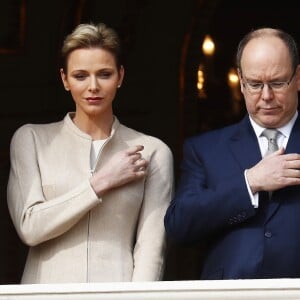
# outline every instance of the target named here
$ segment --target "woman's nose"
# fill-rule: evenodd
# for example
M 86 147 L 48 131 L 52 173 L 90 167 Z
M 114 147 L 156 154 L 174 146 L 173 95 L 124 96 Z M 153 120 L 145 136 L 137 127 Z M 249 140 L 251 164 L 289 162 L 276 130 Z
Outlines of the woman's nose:
M 92 77 L 90 80 L 89 85 L 89 90 L 93 91 L 97 91 L 99 89 L 99 85 L 96 78 Z

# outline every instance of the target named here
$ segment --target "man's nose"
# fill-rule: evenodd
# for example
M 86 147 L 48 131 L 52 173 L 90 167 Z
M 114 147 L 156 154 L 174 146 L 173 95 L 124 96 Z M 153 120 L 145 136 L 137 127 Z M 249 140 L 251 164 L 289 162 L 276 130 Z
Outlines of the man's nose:
M 262 96 L 263 100 L 265 100 L 272 99 L 274 94 L 272 93 L 274 93 L 272 89 L 268 83 L 264 83 L 263 87 L 262 88 Z

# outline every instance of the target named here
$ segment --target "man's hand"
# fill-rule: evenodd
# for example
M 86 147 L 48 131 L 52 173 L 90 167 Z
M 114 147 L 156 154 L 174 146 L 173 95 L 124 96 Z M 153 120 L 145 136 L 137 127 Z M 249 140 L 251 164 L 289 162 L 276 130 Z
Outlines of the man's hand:
M 247 172 L 247 178 L 248 182 L 253 194 L 260 191 L 273 191 L 287 186 L 296 185 L 300 185 L 300 154 L 295 153 L 291 154 L 284 154 L 285 148 L 281 148 L 273 153 L 265 157 L 257 164 L 251 168 Z

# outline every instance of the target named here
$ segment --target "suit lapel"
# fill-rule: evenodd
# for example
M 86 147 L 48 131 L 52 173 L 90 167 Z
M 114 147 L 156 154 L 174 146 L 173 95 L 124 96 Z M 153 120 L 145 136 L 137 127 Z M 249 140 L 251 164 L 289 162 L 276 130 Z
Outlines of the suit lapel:
M 300 153 L 300 119 L 299 114 L 292 129 L 291 133 L 286 149 L 286 153 Z
M 296 153 L 294 152 L 300 153 L 300 137 L 299 139 L 300 133 L 300 122 L 299 117 L 298 117 L 293 127 L 286 149 L 285 153 Z M 268 206 L 268 210 L 266 222 L 271 218 L 278 209 L 281 203 L 282 203 L 282 199 L 280 196 L 281 192 L 280 190 L 274 192 Z
M 256 136 L 254 131 L 250 123 L 248 115 L 238 124 L 238 125 L 235 131 L 232 135 L 229 141 L 229 146 L 235 158 L 243 170 L 247 169 L 251 167 L 261 160 L 261 154 Z

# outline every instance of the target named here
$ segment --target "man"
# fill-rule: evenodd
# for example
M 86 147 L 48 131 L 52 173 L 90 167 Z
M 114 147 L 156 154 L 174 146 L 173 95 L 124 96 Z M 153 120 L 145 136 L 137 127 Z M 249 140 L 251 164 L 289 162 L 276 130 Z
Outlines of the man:
M 300 72 L 297 47 L 293 38 L 288 34 L 280 30 L 269 28 L 261 28 L 247 34 L 240 42 L 237 53 L 237 64 L 241 90 L 244 96 L 248 113 L 241 122 L 230 126 L 187 139 L 184 145 L 182 172 L 175 196 L 168 209 L 165 218 L 165 228 L 170 238 L 180 243 L 191 243 L 206 240 L 208 244 L 208 250 L 200 279 L 236 279 L 300 277 L 300 153 L 300 121 L 297 110 L 298 104 L 298 92 L 300 88 Z M 263 135 L 266 128 L 278 129 L 278 137 L 271 142 Z M 273 142 L 279 149 L 270 154 L 266 152 Z

